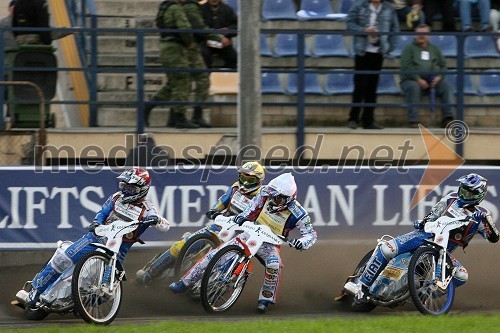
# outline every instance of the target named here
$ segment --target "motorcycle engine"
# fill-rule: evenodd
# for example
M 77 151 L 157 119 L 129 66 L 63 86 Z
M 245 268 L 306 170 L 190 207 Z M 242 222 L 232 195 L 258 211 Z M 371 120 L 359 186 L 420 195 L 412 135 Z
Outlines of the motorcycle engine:
M 406 254 L 399 256 L 395 259 L 391 260 L 384 270 L 380 274 L 371 288 L 371 294 L 383 301 L 391 301 L 406 293 L 408 289 L 408 281 L 407 268 L 410 257 L 410 254 Z

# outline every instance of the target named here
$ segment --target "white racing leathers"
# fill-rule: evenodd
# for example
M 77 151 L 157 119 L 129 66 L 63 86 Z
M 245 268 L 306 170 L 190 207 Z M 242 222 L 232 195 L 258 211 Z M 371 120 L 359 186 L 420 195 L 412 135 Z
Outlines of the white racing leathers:
M 310 248 L 317 241 L 317 235 L 310 220 L 309 215 L 300 204 L 296 200 L 290 203 L 282 210 L 275 212 L 270 208 L 266 189 L 264 188 L 252 201 L 243 212 L 235 217 L 235 222 L 238 223 L 247 219 L 269 226 L 275 234 L 287 237 L 290 231 L 296 228 L 300 231 L 301 236 L 299 239 L 303 246 L 303 250 Z M 257 253 L 257 256 L 262 260 L 265 265 L 265 275 L 263 285 L 259 294 L 259 300 L 264 300 L 275 304 L 281 274 L 282 262 L 280 255 L 280 246 L 264 243 Z M 187 287 L 200 280 L 209 262 L 219 249 L 213 249 L 184 275 L 181 279 Z M 234 239 L 222 245 L 220 247 L 240 244 Z M 244 233 L 238 236 L 243 239 L 248 238 L 248 234 Z

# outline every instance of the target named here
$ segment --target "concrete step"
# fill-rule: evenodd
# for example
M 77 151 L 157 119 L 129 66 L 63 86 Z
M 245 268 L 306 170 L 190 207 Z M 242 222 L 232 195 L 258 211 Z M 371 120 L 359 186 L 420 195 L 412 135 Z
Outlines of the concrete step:
M 111 52 L 115 54 L 137 54 L 137 36 L 132 33 L 128 32 L 123 34 L 107 35 L 99 36 L 97 40 L 97 44 L 98 48 L 100 54 Z M 144 45 L 144 52 L 154 54 L 159 54 L 159 37 L 155 34 L 156 35 L 146 36 L 143 41 Z M 90 45 L 90 39 L 89 39 L 87 45 Z
M 104 92 L 105 91 L 124 91 L 137 92 L 137 76 L 133 73 L 100 73 L 98 76 L 98 91 Z M 144 84 L 143 89 L 146 91 L 155 91 L 159 90 L 166 80 L 165 75 L 161 74 L 149 73 L 151 74 L 145 74 L 144 80 Z
M 152 16 L 156 15 L 157 10 L 161 2 L 157 0 L 143 0 L 139 1 L 133 0 L 95 0 L 96 10 L 99 16 L 133 17 L 142 16 Z

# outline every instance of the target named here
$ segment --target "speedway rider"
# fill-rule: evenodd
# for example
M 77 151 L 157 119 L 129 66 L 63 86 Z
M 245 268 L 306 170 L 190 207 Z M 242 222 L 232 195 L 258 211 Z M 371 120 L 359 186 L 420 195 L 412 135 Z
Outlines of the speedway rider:
M 345 284 L 344 289 L 354 295 L 354 302 L 361 303 L 368 301 L 370 287 L 391 259 L 403 253 L 413 251 L 423 244 L 423 240 L 431 238 L 433 234 L 427 233 L 423 230 L 426 222 L 435 220 L 442 216 L 471 218 L 471 222 L 467 225 L 451 231 L 448 247 L 449 254 L 459 246 L 465 248 L 477 232 L 491 243 L 499 242 L 499 233 L 493 221 L 490 211 L 479 205 L 487 193 L 487 180 L 478 174 L 472 173 L 458 178 L 459 185 L 458 192 L 450 193 L 439 201 L 425 218 L 414 222 L 414 226 L 416 230 L 395 238 L 382 244 L 371 258 L 361 275 L 358 283 L 350 282 Z M 450 255 L 453 265 L 457 268 L 453 281 L 456 287 L 463 285 L 468 279 L 468 273 L 458 260 Z
M 236 215 L 242 212 L 252 199 L 260 190 L 265 177 L 265 172 L 262 166 L 256 161 L 251 161 L 243 164 L 238 170 L 238 181 L 233 184 L 224 195 L 223 194 L 206 214 L 209 219 L 213 220 L 217 215 L 222 214 L 229 216 Z M 148 268 L 138 270 L 136 274 L 136 278 L 139 283 L 146 285 L 160 276 L 165 270 L 174 265 L 179 253 L 187 240 L 194 235 L 202 233 L 218 233 L 214 225 L 210 225 L 199 230 L 192 234 L 185 233 L 182 238 L 174 243 Z
M 94 250 L 95 246 L 89 244 L 102 241 L 94 232 L 96 227 L 103 224 L 108 224 L 119 219 L 125 221 L 144 221 L 139 227 L 129 234 L 125 235 L 117 257 L 121 262 L 133 243 L 137 241 L 139 236 L 151 225 L 155 225 L 158 230 L 166 233 L 170 226 L 167 220 L 159 215 L 152 203 L 146 196 L 150 188 L 151 180 L 147 170 L 139 168 L 133 168 L 125 171 L 118 176 L 120 190 L 109 197 L 105 202 L 89 227 L 89 231 L 64 251 L 57 251 L 48 263 L 35 277 L 32 283 L 33 287 L 29 295 L 27 306 L 35 306 L 41 293 L 51 286 L 65 270 L 75 264 L 87 253 Z
M 308 214 L 296 199 L 297 187 L 294 178 L 291 173 L 285 173 L 275 178 L 266 186 L 260 192 L 252 201 L 243 212 L 235 217 L 234 221 L 240 225 L 247 221 L 252 221 L 269 226 L 275 234 L 287 237 L 291 230 L 298 228 L 302 237 L 298 239 L 292 239 L 289 244 L 299 250 L 309 249 L 318 239 Z M 282 264 L 280 254 L 280 246 L 264 243 L 256 254 L 265 264 L 265 276 L 263 285 L 260 291 L 257 309 L 258 313 L 265 313 L 269 304 L 274 304 L 276 300 L 276 295 L 280 278 Z M 218 249 L 213 249 L 184 275 L 180 281 L 171 284 L 170 288 L 173 292 L 178 293 L 186 291 L 189 287 L 200 279 L 209 262 Z M 234 239 L 219 247 L 239 243 Z M 237 236 L 241 238 L 249 237 L 244 233 Z

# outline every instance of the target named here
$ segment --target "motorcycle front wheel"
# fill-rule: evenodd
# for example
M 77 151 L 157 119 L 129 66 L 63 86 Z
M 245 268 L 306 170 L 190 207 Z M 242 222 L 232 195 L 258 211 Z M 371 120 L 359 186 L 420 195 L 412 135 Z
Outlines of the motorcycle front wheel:
M 200 292 L 202 305 L 207 312 L 222 312 L 226 311 L 233 306 L 241 294 L 249 275 L 247 271 L 249 262 L 242 248 L 236 245 L 230 245 L 220 249 L 210 261 L 202 277 Z
M 80 316 L 87 322 L 99 325 L 108 325 L 114 320 L 118 313 L 121 304 L 122 292 L 121 281 L 115 280 L 113 290 L 111 294 L 103 284 L 104 276 L 106 268 L 110 261 L 110 257 L 107 254 L 99 252 L 91 252 L 81 258 L 75 267 L 72 280 L 72 293 L 75 309 Z
M 455 287 L 452 280 L 444 290 L 437 286 L 436 282 L 436 268 L 440 254 L 438 249 L 427 247 L 420 247 L 413 254 L 410 261 L 408 271 L 408 285 L 411 297 L 417 309 L 424 315 L 438 315 L 445 314 L 449 312 L 453 303 L 455 294 Z M 453 268 L 453 264 L 447 255 L 446 271 L 446 275 L 450 276 Z

